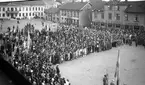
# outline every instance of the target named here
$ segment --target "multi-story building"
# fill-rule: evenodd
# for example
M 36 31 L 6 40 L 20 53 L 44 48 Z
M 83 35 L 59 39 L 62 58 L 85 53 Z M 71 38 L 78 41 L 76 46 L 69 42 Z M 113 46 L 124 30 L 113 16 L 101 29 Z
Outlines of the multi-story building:
M 105 19 L 104 18 L 104 6 L 106 2 L 99 0 L 101 1 L 98 1 L 92 2 L 92 25 L 95 26 L 93 25 L 98 26 L 104 26 Z
M 124 22 L 123 24 L 125 25 L 125 28 L 130 28 L 128 27 L 136 29 L 143 28 L 145 28 L 145 1 L 141 1 L 139 2 L 133 2 L 127 6 L 126 10 L 125 8 Z
M 49 21 L 56 22 L 58 23 L 59 21 L 59 8 L 56 8 L 52 7 L 50 8 L 45 10 L 45 19 Z
M 144 6 L 145 2 L 143 1 L 138 1 L 134 2 L 126 1 L 121 2 L 117 1 L 111 1 L 107 2 L 104 6 L 104 20 L 101 21 L 104 21 L 104 25 L 105 23 L 107 28 L 112 27 L 118 28 L 122 27 L 129 28 L 134 28 L 145 27 L 145 12 L 144 8 L 145 10 Z M 99 16 L 99 12 L 98 15 L 96 16 Z
M 36 16 L 43 17 L 44 15 L 44 11 L 45 7 L 49 7 L 47 5 L 49 4 L 45 4 L 45 2 L 41 0 L 37 0 L 35 1 L 23 1 L 9 2 L 0 2 L 0 18 L 3 19 L 19 18 L 21 18 L 19 19 L 27 17 L 28 18 L 32 18 Z
M 69 25 L 71 24 L 79 26 L 83 26 L 88 24 L 92 21 L 87 20 L 88 18 L 91 14 L 92 13 L 88 11 L 91 9 L 91 4 L 88 2 L 82 2 L 84 1 L 78 2 L 76 2 L 72 1 L 74 2 L 69 2 L 61 5 L 60 8 L 60 23 L 61 23 Z

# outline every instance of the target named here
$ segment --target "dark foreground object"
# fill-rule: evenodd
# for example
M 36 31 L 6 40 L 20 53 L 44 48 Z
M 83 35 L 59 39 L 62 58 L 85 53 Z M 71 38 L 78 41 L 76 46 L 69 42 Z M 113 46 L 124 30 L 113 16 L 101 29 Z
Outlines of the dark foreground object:
M 10 80 L 12 79 L 9 79 L 7 75 L 3 72 L 0 70 L 0 85 L 16 85 Z
M 31 83 L 24 78 L 24 76 L 23 76 L 13 67 L 7 62 L 2 58 L 0 58 L 0 69 L 12 80 L 15 84 L 16 85 L 33 85 Z

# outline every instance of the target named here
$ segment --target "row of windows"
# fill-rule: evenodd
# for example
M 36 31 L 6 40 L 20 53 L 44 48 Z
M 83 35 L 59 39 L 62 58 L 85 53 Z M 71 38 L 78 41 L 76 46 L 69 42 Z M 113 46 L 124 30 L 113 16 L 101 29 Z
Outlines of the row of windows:
M 17 15 L 21 17 L 22 16 L 35 16 L 35 13 L 20 13 Z M 11 14 L 7 14 L 3 13 L 4 14 L 0 14 L 0 17 L 7 17 L 11 16 Z M 37 13 L 38 16 L 43 16 L 43 13 Z M 15 13 L 15 15 L 16 15 L 16 14 Z
M 104 19 L 104 13 L 101 13 L 101 19 Z M 96 11 L 94 14 L 94 18 L 97 18 L 97 14 L 98 15 Z
M 134 21 L 137 22 L 139 21 L 139 16 L 137 15 L 134 16 Z M 125 18 L 125 20 L 128 21 L 128 15 L 126 13 Z
M 112 16 L 113 18 L 112 13 L 108 13 L 108 19 L 111 20 L 112 20 Z M 120 14 L 116 14 L 115 18 L 116 20 L 120 20 Z M 135 21 L 139 22 L 137 21 L 139 21 L 138 16 L 139 15 L 135 15 L 134 20 Z M 98 16 L 97 12 L 94 12 L 94 18 L 97 18 L 97 14 Z M 104 19 L 104 13 L 101 13 L 101 19 Z M 125 20 L 128 21 L 128 15 L 125 15 Z
M 43 7 L 27 7 L 15 8 L 17 7 L 10 8 L 12 7 L 8 8 L 1 8 L 0 6 L 0 11 L 15 11 L 13 10 L 18 11 L 26 11 L 24 10 L 29 11 L 27 10 L 32 11 L 44 11 Z
M 74 17 L 79 17 L 79 12 L 77 11 L 62 11 L 61 15 L 63 16 Z
M 120 8 L 119 6 L 118 6 L 114 6 L 114 10 L 118 10 L 119 12 Z M 113 10 L 113 6 L 111 4 L 109 7 L 108 5 L 108 10 Z
M 112 20 L 112 13 L 108 13 L 108 19 L 111 20 Z M 117 19 L 115 20 L 120 20 L 120 14 L 116 14 L 115 18 Z

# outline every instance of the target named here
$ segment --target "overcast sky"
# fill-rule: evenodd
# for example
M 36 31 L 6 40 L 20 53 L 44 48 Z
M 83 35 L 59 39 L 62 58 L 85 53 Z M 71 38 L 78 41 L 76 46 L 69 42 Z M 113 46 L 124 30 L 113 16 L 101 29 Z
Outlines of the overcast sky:
M 11 1 L 27 1 L 25 0 L 0 0 L 0 2 L 4 2 Z M 142 0 L 127 0 L 130 1 L 144 1 Z M 106 0 L 104 1 L 108 1 L 110 0 Z M 123 1 L 125 0 L 120 0 Z

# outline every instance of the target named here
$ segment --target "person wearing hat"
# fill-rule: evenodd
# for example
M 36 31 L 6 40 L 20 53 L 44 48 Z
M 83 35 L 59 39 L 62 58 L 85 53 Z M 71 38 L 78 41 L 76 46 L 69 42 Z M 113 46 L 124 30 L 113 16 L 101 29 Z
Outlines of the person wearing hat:
M 103 80 L 103 85 L 108 85 L 108 75 L 106 75 L 108 74 L 104 75 Z

